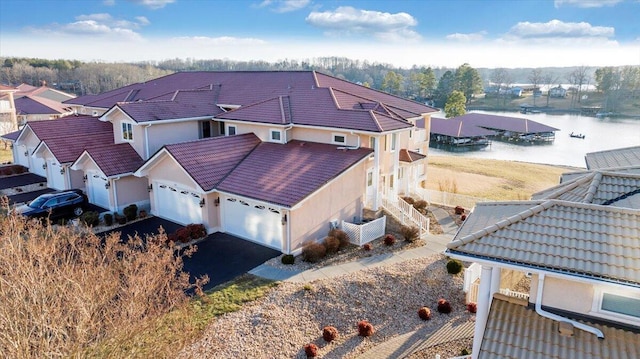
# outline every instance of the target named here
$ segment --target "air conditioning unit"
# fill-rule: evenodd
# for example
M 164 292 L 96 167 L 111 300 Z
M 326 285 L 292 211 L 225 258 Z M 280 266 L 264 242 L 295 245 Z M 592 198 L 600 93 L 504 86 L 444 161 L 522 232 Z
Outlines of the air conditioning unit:
M 339 224 L 338 220 L 333 220 L 331 221 L 330 222 L 330 229 L 338 229 L 339 225 Z

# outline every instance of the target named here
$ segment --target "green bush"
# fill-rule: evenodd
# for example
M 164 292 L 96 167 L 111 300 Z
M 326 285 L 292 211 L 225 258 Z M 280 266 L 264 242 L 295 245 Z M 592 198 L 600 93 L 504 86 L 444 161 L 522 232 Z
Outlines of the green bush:
M 138 208 L 136 204 L 131 204 L 123 209 L 123 213 L 127 220 L 131 221 L 132 220 L 136 219 L 137 215 Z
M 99 213 L 95 211 L 88 211 L 83 213 L 80 217 L 80 221 L 86 225 L 89 226 L 95 226 L 99 224 Z
M 295 257 L 291 254 L 286 254 L 282 256 L 281 260 L 282 264 L 289 265 L 293 265 L 295 262 Z
M 420 231 L 418 227 L 414 226 L 409 226 L 403 225 L 400 230 L 400 232 L 405 240 L 409 242 L 413 242 L 417 240 L 419 236 Z
M 461 262 L 455 259 L 450 259 L 447 263 L 447 270 L 449 274 L 453 274 L 453 275 L 457 274 L 461 272 L 463 268 L 463 266 Z

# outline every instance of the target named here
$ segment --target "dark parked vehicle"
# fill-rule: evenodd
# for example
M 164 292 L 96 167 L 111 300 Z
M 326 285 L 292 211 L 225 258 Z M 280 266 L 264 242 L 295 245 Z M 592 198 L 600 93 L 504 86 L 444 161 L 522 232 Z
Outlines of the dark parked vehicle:
M 67 218 L 80 216 L 84 211 L 87 204 L 87 197 L 83 194 L 81 190 L 67 190 L 43 194 L 28 203 L 15 207 L 14 211 L 25 216 L 36 218 L 43 218 L 48 217 L 52 220 L 63 218 Z

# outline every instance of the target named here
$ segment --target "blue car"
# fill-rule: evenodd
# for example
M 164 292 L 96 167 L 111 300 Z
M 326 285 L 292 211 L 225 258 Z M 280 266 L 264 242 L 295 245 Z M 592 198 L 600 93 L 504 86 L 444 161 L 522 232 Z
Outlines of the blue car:
M 31 218 L 47 218 L 54 220 L 63 218 L 65 219 L 82 215 L 86 207 L 88 200 L 81 190 L 74 190 L 59 191 L 41 195 L 29 203 L 18 206 L 14 208 L 15 212 Z

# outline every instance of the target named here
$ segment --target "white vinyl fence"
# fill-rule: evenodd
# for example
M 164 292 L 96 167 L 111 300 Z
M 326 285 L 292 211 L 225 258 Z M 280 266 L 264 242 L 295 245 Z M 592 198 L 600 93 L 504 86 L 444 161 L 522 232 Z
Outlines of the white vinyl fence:
M 386 198 L 382 197 L 382 207 L 385 209 L 394 217 L 404 225 L 416 226 L 419 230 L 420 237 L 427 235 L 429 231 L 429 219 L 418 211 L 410 204 L 399 197 L 391 198 Z
M 344 221 L 343 220 L 341 226 L 342 230 L 346 232 L 349 237 L 351 243 L 358 245 L 362 245 L 381 237 L 384 236 L 386 227 L 386 216 L 382 216 L 381 218 L 362 224 L 355 224 Z

